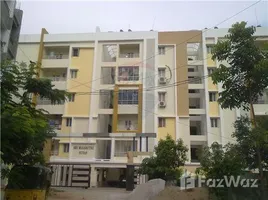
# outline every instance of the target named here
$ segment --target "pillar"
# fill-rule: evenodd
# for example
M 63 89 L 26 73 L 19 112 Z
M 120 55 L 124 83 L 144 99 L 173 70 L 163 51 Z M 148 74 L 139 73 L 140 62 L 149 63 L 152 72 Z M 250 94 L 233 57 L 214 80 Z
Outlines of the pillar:
M 112 160 L 114 158 L 115 148 L 115 138 L 112 138 L 111 143 L 111 154 L 110 159 Z
M 127 165 L 126 174 L 126 190 L 128 191 L 132 191 L 134 188 L 134 165 Z
M 97 169 L 95 167 L 91 167 L 90 180 L 90 187 L 97 187 Z

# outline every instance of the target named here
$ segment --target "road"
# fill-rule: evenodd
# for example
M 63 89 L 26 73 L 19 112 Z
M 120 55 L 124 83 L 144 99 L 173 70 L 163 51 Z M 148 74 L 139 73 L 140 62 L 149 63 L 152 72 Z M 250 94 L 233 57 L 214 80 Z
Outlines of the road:
M 53 188 L 49 197 L 48 200 L 96 200 L 109 200 L 109 197 L 113 196 L 122 197 L 126 196 L 129 192 L 128 193 L 125 189 L 109 188 L 91 188 L 87 189 L 79 188 L 60 188 L 56 187 L 58 188 Z M 114 199 L 120 200 L 120 198 L 116 198 Z

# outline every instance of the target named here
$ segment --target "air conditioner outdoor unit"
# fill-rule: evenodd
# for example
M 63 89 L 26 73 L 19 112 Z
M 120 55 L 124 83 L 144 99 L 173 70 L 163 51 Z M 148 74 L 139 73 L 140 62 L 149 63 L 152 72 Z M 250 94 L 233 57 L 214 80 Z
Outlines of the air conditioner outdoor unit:
M 159 107 L 162 108 L 166 107 L 166 105 L 165 101 L 160 101 L 159 103 Z
M 166 78 L 164 77 L 159 77 L 159 83 L 164 84 L 166 83 Z

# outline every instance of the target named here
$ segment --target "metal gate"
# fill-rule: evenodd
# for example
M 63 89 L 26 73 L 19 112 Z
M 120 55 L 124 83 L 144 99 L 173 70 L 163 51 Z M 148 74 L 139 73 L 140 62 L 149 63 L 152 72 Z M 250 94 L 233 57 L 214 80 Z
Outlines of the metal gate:
M 79 164 L 81 165 L 73 164 L 51 164 L 50 166 L 53 172 L 52 176 L 51 185 L 51 186 L 56 187 L 86 187 L 84 188 L 90 187 L 90 174 L 91 170 L 90 165 L 85 165 Z

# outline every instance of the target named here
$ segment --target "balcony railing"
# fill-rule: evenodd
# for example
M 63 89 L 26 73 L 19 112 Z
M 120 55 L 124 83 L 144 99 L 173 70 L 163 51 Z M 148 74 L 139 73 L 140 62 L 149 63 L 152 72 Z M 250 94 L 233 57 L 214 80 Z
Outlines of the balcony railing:
M 131 76 L 118 76 L 118 81 L 138 81 L 139 79 L 139 75 L 135 75 Z
M 121 58 L 139 58 L 139 53 L 120 53 L 119 56 Z
M 50 79 L 52 81 L 57 81 L 55 82 L 60 81 L 66 81 L 66 77 L 42 77 L 45 78 Z
M 52 104 L 51 100 L 47 99 L 38 99 L 37 102 L 38 105 L 52 105 Z M 59 102 L 61 103 L 55 103 L 55 105 L 63 105 L 64 103 L 64 101 Z
M 202 82 L 202 81 L 201 77 L 196 77 L 194 78 L 188 78 L 189 84 L 201 84 Z
M 69 55 L 61 54 L 56 54 L 54 55 L 44 55 L 43 59 L 68 59 L 69 57 Z
M 126 157 L 127 156 L 127 152 L 115 152 L 114 155 L 114 157 Z

